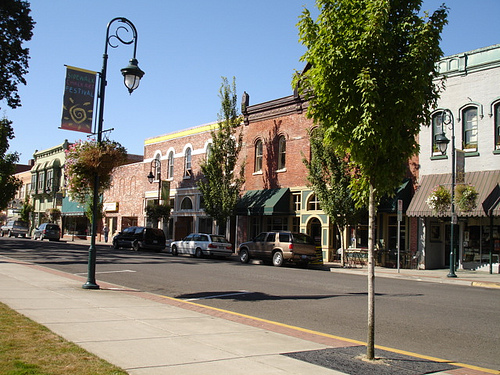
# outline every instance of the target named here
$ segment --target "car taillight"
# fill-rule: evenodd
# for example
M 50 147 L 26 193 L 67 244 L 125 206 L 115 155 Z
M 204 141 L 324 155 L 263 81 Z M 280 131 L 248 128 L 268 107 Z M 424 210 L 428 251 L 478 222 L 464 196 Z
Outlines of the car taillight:
M 230 246 L 226 246 L 226 249 L 231 250 L 232 249 L 232 245 L 228 245 Z
M 294 248 L 294 247 L 293 243 L 290 243 L 288 247 L 290 249 L 288 250 L 293 250 Z
M 217 248 L 217 246 L 211 243 L 208 245 L 208 248 Z

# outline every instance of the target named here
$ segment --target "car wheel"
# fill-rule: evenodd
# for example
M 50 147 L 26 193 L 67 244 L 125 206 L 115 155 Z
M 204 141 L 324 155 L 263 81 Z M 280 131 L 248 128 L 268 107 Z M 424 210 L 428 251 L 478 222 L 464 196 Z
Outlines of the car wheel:
M 281 267 L 282 266 L 284 262 L 283 255 L 281 251 L 276 251 L 273 255 L 272 262 L 273 260 L 273 265 L 277 267 Z
M 250 258 L 249 254 L 247 249 L 241 249 L 239 253 L 240 261 L 241 263 L 245 263 L 244 264 L 249 262 Z
M 134 241 L 132 245 L 133 250 L 135 251 L 139 251 L 140 249 L 140 245 L 138 241 Z
M 195 251 L 195 257 L 197 258 L 201 258 L 203 256 L 203 252 L 202 252 L 201 248 L 197 248 Z
M 0 237 L 4 237 L 4 232 L 2 230 L 0 235 L 2 236 Z
M 13 235 L 11 231 L 9 229 L 8 233 L 8 237 L 12 237 Z
M 39 237 L 40 241 L 43 241 L 44 237 L 43 235 L 39 235 L 41 236 Z
M 176 245 L 172 246 L 172 251 L 171 251 L 173 256 L 177 256 L 178 254 L 178 250 L 176 246 L 174 246 Z
M 118 241 L 116 240 L 114 240 L 112 244 L 114 250 L 115 249 L 119 249 Z

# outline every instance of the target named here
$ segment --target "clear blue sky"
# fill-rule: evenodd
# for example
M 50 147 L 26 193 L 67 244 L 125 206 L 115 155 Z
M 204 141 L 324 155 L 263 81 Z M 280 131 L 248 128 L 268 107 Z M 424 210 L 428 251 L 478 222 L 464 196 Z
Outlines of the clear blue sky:
M 20 86 L 22 107 L 12 110 L 2 101 L 2 111 L 12 121 L 16 138 L 10 142 L 10 151 L 20 152 L 20 163 L 27 163 L 35 150 L 43 150 L 61 143 L 67 138 L 70 142 L 86 138 L 86 134 L 58 129 L 60 125 L 66 65 L 97 71 L 101 71 L 107 23 L 115 17 L 125 17 L 132 21 L 138 30 L 138 43 L 137 56 L 140 68 L 146 72 L 139 88 L 130 96 L 123 84 L 120 69 L 126 66 L 132 54 L 132 47 L 123 45 L 109 50 L 108 79 L 105 104 L 104 129 L 115 128 L 109 137 L 127 147 L 129 153 L 143 154 L 144 139 L 216 121 L 220 106 L 218 95 L 222 77 L 235 77 L 239 99 L 244 90 L 250 95 L 250 105 L 290 95 L 292 91 L 290 81 L 295 70 L 301 70 L 304 64 L 298 61 L 305 49 L 298 41 L 297 23 L 304 6 L 311 10 L 315 9 L 315 0 L 152 0 L 146 1 L 114 0 L 90 0 L 85 2 L 73 0 L 31 0 L 32 16 L 36 23 L 32 40 L 25 45 L 30 48 L 30 63 L 27 86 Z M 446 56 L 500 43 L 500 30 L 498 23 L 500 0 L 424 0 L 422 9 L 433 11 L 444 1 L 450 9 L 449 22 L 442 35 L 442 48 Z

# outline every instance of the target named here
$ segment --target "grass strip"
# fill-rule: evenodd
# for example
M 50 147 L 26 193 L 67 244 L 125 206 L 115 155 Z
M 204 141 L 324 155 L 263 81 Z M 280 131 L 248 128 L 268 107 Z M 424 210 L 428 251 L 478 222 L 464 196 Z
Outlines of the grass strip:
M 62 374 L 83 375 L 94 374 L 117 375 L 127 374 L 125 371 L 105 361 L 57 335 L 45 327 L 16 312 L 0 302 L 0 374 L 7 375 L 55 375 Z

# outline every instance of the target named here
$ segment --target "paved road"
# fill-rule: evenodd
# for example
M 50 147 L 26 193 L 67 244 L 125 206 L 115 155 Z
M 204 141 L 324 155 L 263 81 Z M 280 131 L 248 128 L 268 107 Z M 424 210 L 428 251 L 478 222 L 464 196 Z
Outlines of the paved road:
M 227 261 L 181 257 L 145 252 L 135 253 L 129 250 L 113 250 L 98 246 L 97 279 L 173 297 L 195 300 L 200 303 L 262 318 L 362 341 L 366 340 L 366 277 L 333 273 L 321 270 L 308 270 L 292 267 L 277 268 L 263 265 L 243 265 L 235 260 Z M 416 282 L 412 281 L 378 278 L 376 282 L 376 344 L 494 369 L 500 367 L 500 331 L 496 329 L 500 307 L 500 294 L 498 290 Z M 44 265 L 75 274 L 86 274 L 88 247 L 69 243 L 37 242 L 31 240 L 0 238 L 0 254 Z

